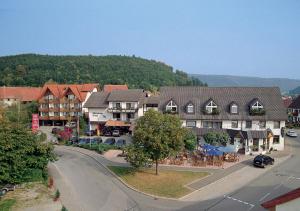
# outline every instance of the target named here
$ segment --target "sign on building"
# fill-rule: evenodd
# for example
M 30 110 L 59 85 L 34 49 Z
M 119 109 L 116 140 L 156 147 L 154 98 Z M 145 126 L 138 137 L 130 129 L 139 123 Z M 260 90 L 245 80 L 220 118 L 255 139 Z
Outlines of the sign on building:
M 37 132 L 37 131 L 39 128 L 39 115 L 37 114 L 32 114 L 32 132 Z

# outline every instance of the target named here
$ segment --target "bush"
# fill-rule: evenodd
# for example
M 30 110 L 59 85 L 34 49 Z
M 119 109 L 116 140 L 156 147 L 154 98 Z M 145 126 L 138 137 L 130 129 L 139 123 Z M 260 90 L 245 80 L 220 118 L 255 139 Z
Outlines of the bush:
M 66 207 L 64 205 L 61 210 L 62 211 L 68 211 Z

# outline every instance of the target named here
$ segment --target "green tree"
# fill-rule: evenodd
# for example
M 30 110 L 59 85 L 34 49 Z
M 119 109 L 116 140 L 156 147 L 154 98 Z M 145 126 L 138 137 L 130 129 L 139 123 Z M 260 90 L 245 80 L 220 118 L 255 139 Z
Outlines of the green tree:
M 184 139 L 186 133 L 186 129 L 181 127 L 181 122 L 178 116 L 169 114 L 163 114 L 157 111 L 150 109 L 152 110 L 147 111 L 143 117 L 139 118 L 136 124 L 135 130 L 133 138 L 133 144 L 131 148 L 127 149 L 128 157 L 128 161 L 135 167 L 144 164 L 144 165 L 151 164 L 155 163 L 156 173 L 158 175 L 158 161 L 178 152 L 183 149 L 184 145 L 183 139 Z
M 5 117 L 5 113 L 0 114 L 2 117 L 0 123 L 0 183 L 21 183 L 25 181 L 30 181 L 35 178 L 40 178 L 46 175 L 46 168 L 49 161 L 55 160 L 55 156 L 53 152 L 53 147 L 52 145 L 41 142 L 41 138 L 37 135 L 33 134 L 24 127 L 17 125 L 13 122 L 11 122 Z
M 184 139 L 184 146 L 186 150 L 191 151 L 195 150 L 195 149 L 197 145 L 197 138 L 195 134 L 190 130 L 187 129 L 186 132 Z
M 79 127 L 80 135 L 83 135 L 85 130 L 88 128 L 87 124 L 85 119 L 81 116 L 79 120 Z
M 229 139 L 229 135 L 227 133 L 223 132 L 209 132 L 203 136 L 204 139 L 206 143 L 216 146 L 226 146 L 227 143 Z

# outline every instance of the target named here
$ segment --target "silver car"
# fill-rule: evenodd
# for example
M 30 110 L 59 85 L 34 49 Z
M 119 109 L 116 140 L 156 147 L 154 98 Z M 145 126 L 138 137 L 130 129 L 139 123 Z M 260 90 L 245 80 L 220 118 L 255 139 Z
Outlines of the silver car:
M 286 134 L 287 136 L 292 137 L 297 137 L 297 133 L 293 130 L 289 130 Z

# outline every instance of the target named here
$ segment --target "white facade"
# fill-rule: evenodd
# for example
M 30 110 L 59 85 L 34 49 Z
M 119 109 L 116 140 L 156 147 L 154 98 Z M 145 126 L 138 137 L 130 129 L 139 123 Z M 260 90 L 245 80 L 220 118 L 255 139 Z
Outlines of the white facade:
M 90 123 L 91 129 L 93 130 L 97 129 L 98 122 L 99 123 L 104 123 L 109 120 L 112 119 L 113 119 L 112 114 L 113 113 L 108 112 L 108 108 L 88 108 L 88 115 Z
M 215 128 L 216 125 L 220 129 L 229 129 L 243 131 L 254 130 L 259 131 L 263 131 L 267 129 L 271 129 L 273 136 L 267 139 L 263 139 L 255 140 L 257 147 L 258 145 L 258 150 L 252 151 L 254 145 L 253 140 L 248 140 L 244 143 L 240 141 L 240 138 L 235 138 L 233 145 L 239 148 L 245 148 L 245 153 L 247 154 L 251 153 L 256 154 L 265 153 L 272 148 L 275 150 L 284 150 L 284 137 L 281 136 L 282 130 L 285 126 L 285 121 L 259 121 L 257 120 L 251 121 L 225 120 L 182 120 L 182 126 L 184 127 L 210 128 Z M 206 122 L 211 122 L 208 127 L 207 126 Z M 264 144 L 265 148 L 262 147 Z M 251 122 L 251 124 L 248 123 Z

